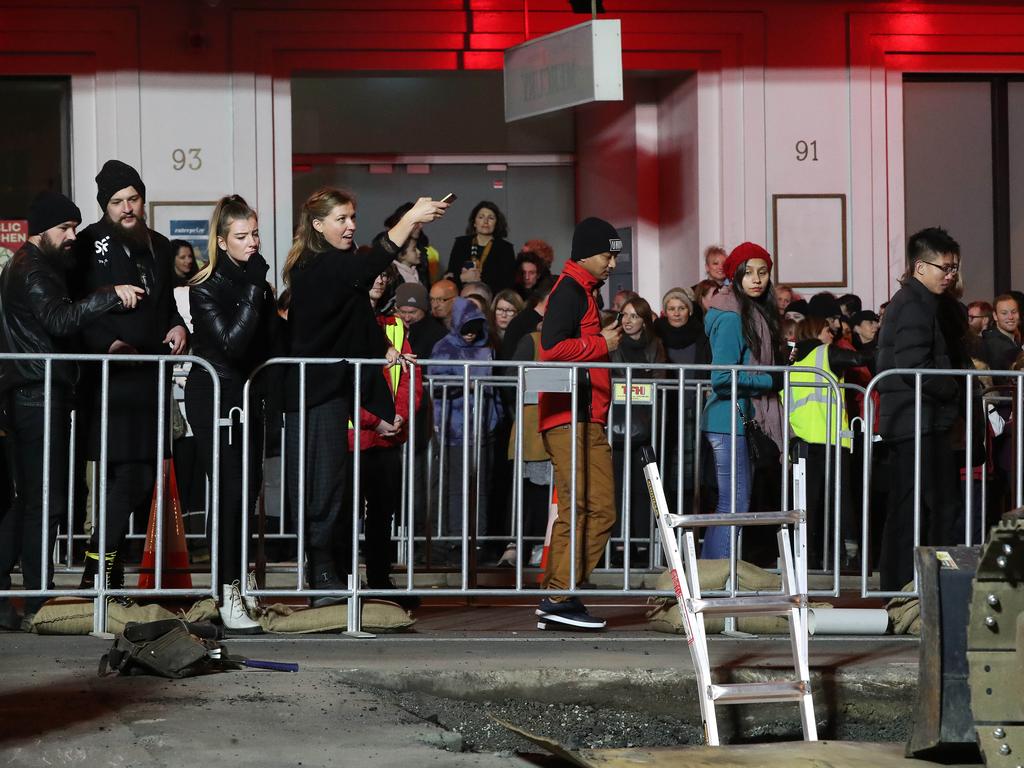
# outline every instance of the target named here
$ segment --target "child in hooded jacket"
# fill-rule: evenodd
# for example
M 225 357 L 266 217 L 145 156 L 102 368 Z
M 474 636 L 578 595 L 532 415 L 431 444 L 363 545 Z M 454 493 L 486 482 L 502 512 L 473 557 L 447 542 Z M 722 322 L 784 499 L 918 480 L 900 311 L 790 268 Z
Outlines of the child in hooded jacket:
M 468 396 L 459 382 L 448 382 L 446 399 L 441 387 L 436 385 L 433 398 L 435 425 L 444 456 L 447 509 L 442 511 L 446 535 L 461 536 L 463 532 L 463 449 L 468 438 L 470 483 L 469 488 L 469 513 L 471 521 L 474 511 L 474 498 L 478 537 L 487 534 L 488 486 L 493 435 L 498 423 L 500 406 L 493 387 L 481 384 L 479 403 L 475 402 L 472 382 Z M 488 330 L 485 317 L 473 301 L 457 297 L 453 305 L 450 332 L 434 345 L 432 359 L 486 361 L 493 360 L 493 352 L 488 342 Z M 464 365 L 431 365 L 430 376 L 463 376 Z M 492 366 L 469 366 L 469 380 L 492 376 Z M 479 445 L 473 441 L 473 421 L 476 407 L 481 408 Z

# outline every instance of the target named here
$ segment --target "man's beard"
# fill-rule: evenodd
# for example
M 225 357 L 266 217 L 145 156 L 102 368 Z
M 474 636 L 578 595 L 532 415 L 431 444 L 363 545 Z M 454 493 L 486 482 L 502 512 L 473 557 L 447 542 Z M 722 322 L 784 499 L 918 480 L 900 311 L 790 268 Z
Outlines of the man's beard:
M 71 269 L 74 265 L 75 260 L 71 241 L 65 246 L 59 245 L 51 241 L 44 232 L 40 239 L 39 249 L 47 260 L 65 270 Z
M 135 225 L 128 227 L 123 226 L 119 221 L 115 221 L 108 216 L 110 215 L 104 215 L 117 235 L 120 240 L 130 247 L 135 246 L 148 246 L 150 242 L 148 229 L 144 218 L 137 216 Z

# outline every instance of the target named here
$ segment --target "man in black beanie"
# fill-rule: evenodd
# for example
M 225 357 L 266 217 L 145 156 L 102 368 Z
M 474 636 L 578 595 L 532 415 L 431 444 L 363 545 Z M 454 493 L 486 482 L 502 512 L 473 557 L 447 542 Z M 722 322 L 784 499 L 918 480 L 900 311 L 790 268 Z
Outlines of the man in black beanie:
M 50 392 L 45 391 L 46 365 L 41 359 L 4 361 L 0 366 L 0 390 L 7 398 L 9 422 L 3 426 L 13 433 L 13 455 L 18 499 L 0 523 L 0 590 L 11 589 L 11 571 L 20 558 L 25 589 L 38 589 L 51 586 L 50 562 L 41 563 L 41 542 L 43 515 L 43 461 L 46 407 L 48 401 L 50 419 L 47 551 L 52 551 L 59 524 L 67 508 L 70 414 L 80 371 L 76 362 L 52 362 Z M 29 237 L 0 275 L 0 305 L 2 309 L 2 341 L 4 351 L 37 355 L 74 352 L 73 339 L 85 325 L 112 311 L 134 307 L 143 289 L 124 284 L 104 287 L 76 302 L 71 301 L 65 277 L 73 262 L 73 248 L 82 213 L 65 195 L 45 191 L 32 202 L 28 213 Z M 0 627 L 18 629 L 18 619 L 8 600 L 0 600 Z M 31 617 L 46 598 L 26 598 L 24 627 L 31 624 Z
M 823 292 L 813 296 L 808 303 L 806 316 L 819 318 L 825 320 L 837 339 L 841 334 L 841 324 L 842 310 L 839 302 L 832 293 Z
M 576 380 L 576 420 L 573 424 L 570 394 L 541 392 L 539 400 L 539 428 L 545 449 L 553 463 L 558 494 L 558 517 L 552 525 L 548 564 L 543 579 L 544 588 L 559 591 L 573 589 L 588 579 L 600 558 L 616 520 L 615 491 L 611 450 L 605 429 L 610 400 L 610 371 L 606 368 L 579 368 Z M 548 299 L 541 334 L 541 361 L 608 362 L 610 352 L 617 348 L 622 331 L 617 323 L 603 331 L 594 292 L 606 281 L 623 246 L 615 228 L 603 219 L 588 218 L 577 224 L 572 240 L 571 261 L 566 264 Z M 538 628 L 565 627 L 594 630 L 604 628 L 605 620 L 591 616 L 579 598 L 556 595 L 542 599 L 536 612 L 539 617 Z M 572 519 L 576 520 L 576 553 L 570 547 Z M 572 470 L 572 445 L 577 445 L 575 479 Z M 576 510 L 572 510 L 572 485 L 575 483 Z
M 87 352 L 102 354 L 181 354 L 186 351 L 187 333 L 173 301 L 174 252 L 167 238 L 147 228 L 144 211 L 146 189 L 136 169 L 118 160 L 108 160 L 96 177 L 98 202 L 105 215 L 78 235 L 76 251 L 76 287 L 79 295 L 86 295 L 105 285 L 125 283 L 143 288 L 144 295 L 133 309 L 96 318 L 84 328 L 82 339 Z M 132 512 L 149 500 L 155 476 L 158 415 L 158 370 L 156 364 L 126 364 L 110 366 L 107 444 L 107 493 L 105 549 L 109 588 L 123 586 L 122 570 L 113 567 Z M 98 462 L 100 454 L 101 391 L 94 367 L 94 390 L 88 430 L 87 457 Z M 99 558 L 99 525 L 97 520 L 87 553 L 82 588 L 92 588 Z M 165 365 L 165 375 L 170 375 L 170 367 Z

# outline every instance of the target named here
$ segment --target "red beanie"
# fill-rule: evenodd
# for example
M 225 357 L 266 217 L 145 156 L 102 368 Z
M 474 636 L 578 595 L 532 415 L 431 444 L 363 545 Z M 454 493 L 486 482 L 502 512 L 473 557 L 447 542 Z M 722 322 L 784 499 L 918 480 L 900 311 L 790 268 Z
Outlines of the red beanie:
M 763 259 L 767 264 L 770 271 L 773 266 L 773 261 L 771 255 L 762 247 L 756 244 L 749 242 L 744 242 L 734 248 L 727 258 L 724 264 L 724 269 L 726 277 L 730 280 L 734 279 L 736 271 L 741 264 L 751 259 L 758 258 Z

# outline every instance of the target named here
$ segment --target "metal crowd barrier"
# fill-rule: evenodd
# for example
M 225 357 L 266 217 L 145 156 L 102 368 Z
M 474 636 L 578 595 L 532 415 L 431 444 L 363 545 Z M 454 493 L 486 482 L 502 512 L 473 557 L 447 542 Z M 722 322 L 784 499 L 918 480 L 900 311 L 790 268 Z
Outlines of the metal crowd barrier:
M 871 395 L 878 390 L 879 383 L 890 377 L 913 377 L 914 401 L 914 454 L 913 531 L 914 548 L 921 543 L 922 505 L 922 384 L 925 377 L 949 377 L 963 380 L 962 396 L 965 442 L 964 475 L 964 528 L 962 541 L 934 542 L 938 544 L 970 546 L 985 541 L 987 530 L 987 497 L 983 489 L 981 509 L 976 528 L 974 518 L 974 439 L 975 401 L 981 395 L 983 404 L 982 418 L 987 419 L 984 396 L 975 384 L 978 380 L 991 378 L 1013 382 L 1012 411 L 1014 417 L 1006 421 L 1014 427 L 1013 490 L 1016 508 L 1024 505 L 1024 425 L 1022 421 L 1024 397 L 1024 371 L 1006 371 L 943 369 L 891 369 L 878 374 L 867 384 L 865 400 L 865 431 L 871 436 L 870 426 L 874 423 L 875 406 Z M 919 574 L 914 569 L 913 590 L 897 592 L 870 589 L 868 582 L 871 571 L 868 549 L 870 538 L 870 494 L 872 473 L 875 469 L 872 462 L 873 440 L 865 440 L 863 472 L 865 495 L 862 501 L 861 594 L 865 597 L 901 597 L 917 595 Z M 986 471 L 983 463 L 981 475 L 982 489 L 986 488 Z M 905 553 L 913 562 L 913 551 Z
M 278 366 L 297 366 L 300 380 L 298 506 L 286 517 L 286 445 L 281 424 L 266 425 L 282 432 L 280 519 L 271 537 L 296 541 L 295 586 L 246 590 L 245 573 L 238 574 L 244 593 L 267 597 L 307 597 L 328 594 L 349 599 L 350 628 L 359 628 L 359 598 L 385 598 L 399 594 L 447 597 L 537 597 L 549 593 L 530 583 L 526 543 L 537 539 L 524 532 L 524 406 L 538 391 L 568 393 L 573 424 L 579 423 L 578 379 L 581 367 L 611 369 L 614 389 L 621 383 L 622 429 L 622 471 L 616 491 L 622 510 L 598 572 L 618 574 L 620 567 L 612 562 L 613 547 L 622 545 L 621 586 L 586 591 L 588 595 L 649 597 L 666 593 L 636 585 L 632 544 L 646 542 L 651 571 L 662 565 L 655 527 L 642 539 L 633 538 L 630 523 L 633 515 L 650 513 L 631 504 L 634 408 L 650 408 L 652 441 L 662 462 L 676 463 L 675 508 L 686 504 L 685 473 L 690 472 L 694 491 L 702 485 L 703 437 L 700 427 L 704 399 L 711 390 L 710 377 L 713 372 L 727 372 L 732 401 L 737 400 L 739 372 L 782 372 L 784 402 L 789 401 L 793 368 L 698 365 L 595 363 L 584 366 L 568 363 L 424 360 L 415 364 L 427 372 L 423 386 L 439 400 L 442 422 L 456 389 L 473 394 L 473 406 L 466 411 L 462 445 L 453 447 L 437 434 L 428 444 L 425 470 L 417 465 L 415 390 L 409 387 L 408 441 L 402 447 L 401 505 L 395 512 L 392 533 L 400 547 L 397 561 L 406 584 L 397 590 L 364 589 L 354 577 L 343 592 L 314 591 L 304 586 L 305 533 L 306 381 L 309 366 L 337 365 L 341 360 L 278 358 L 266 362 L 244 386 L 242 509 L 250 508 L 250 477 L 262 457 L 252 455 L 252 429 L 263 428 L 253 404 L 253 381 Z M 798 385 L 826 388 L 829 402 L 844 406 L 844 394 L 854 389 L 864 396 L 865 414 L 852 418 L 850 429 L 863 437 L 863 488 L 860 542 L 862 596 L 895 594 L 870 589 L 870 498 L 875 407 L 872 397 L 880 380 L 893 375 L 915 376 L 915 395 L 920 399 L 922 376 L 994 377 L 1016 381 L 1013 408 L 1021 413 L 1021 372 L 890 370 L 874 378 L 866 388 L 840 383 L 821 369 L 800 368 L 818 375 L 823 383 Z M 489 490 L 474 469 L 480 465 L 485 444 L 484 403 L 510 389 L 514 392 L 511 518 L 508 528 L 475 531 L 474 499 Z M 98 488 L 94 490 L 102 551 L 106 520 L 107 426 L 110 412 L 109 391 L 110 363 L 155 362 L 159 401 L 167 401 L 166 366 L 186 361 L 204 366 L 214 382 L 214 414 L 219 413 L 219 386 L 214 368 L 198 357 L 54 355 L 46 357 L 46 413 L 49 420 L 53 362 L 64 360 L 101 365 L 102 435 Z M 843 477 L 842 440 L 849 435 L 830 423 L 821 467 L 827 493 L 819 513 L 823 531 L 823 570 L 832 577 L 830 586 L 811 594 L 838 596 L 843 538 L 842 492 L 849 477 Z M 212 588 L 166 589 L 160 567 L 165 546 L 163 472 L 157 472 L 156 588 L 109 590 L 101 573 L 96 589 L 10 590 L 4 596 L 94 596 L 97 630 L 104 627 L 107 596 L 154 597 L 213 594 Z M 459 543 L 458 583 L 445 588 L 416 588 L 417 551 L 437 542 Z M 511 587 L 478 587 L 472 547 L 478 542 L 514 541 L 517 550 Z M 353 496 L 345 501 L 352 516 L 352 574 L 359 574 L 359 523 L 362 513 L 361 440 L 357 429 L 351 460 Z M 444 527 L 445 467 L 449 461 L 459 462 L 461 534 L 454 535 Z M 216 584 L 219 524 L 217 471 L 209 480 L 210 572 Z M 975 517 L 972 472 L 966 472 L 964 541 L 971 544 L 976 533 L 984 536 L 985 508 Z M 352 410 L 358 414 L 363 398 L 360 373 L 367 366 L 379 371 L 383 360 L 347 360 L 353 371 Z M 714 595 L 738 595 L 736 569 L 744 544 L 733 527 L 729 583 Z M 920 433 L 918 429 L 915 475 L 915 542 L 920 538 Z M 45 444 L 43 545 L 47 542 L 50 445 Z M 790 507 L 790 463 L 783 460 L 780 473 L 781 510 Z M 248 514 L 242 516 L 242 563 L 247 564 L 254 534 Z M 157 458 L 162 463 L 167 425 L 163 408 L 157 416 Z M 559 503 L 575 509 L 577 452 L 575 439 L 571 449 L 572 494 Z M 734 450 L 730 484 L 720 489 L 736 509 L 736 455 Z M 431 365 L 461 366 L 461 376 L 430 375 Z M 1014 419 L 1017 457 L 1024 455 L 1024 435 L 1020 419 Z M 74 498 L 68 500 L 68 530 L 61 536 L 71 550 Z M 1022 505 L 1022 463 L 1016 461 L 1016 504 Z M 474 369 L 499 367 L 513 374 L 473 376 Z M 576 515 L 570 517 L 570 549 L 577 547 Z M 214 428 L 213 465 L 219 467 L 219 430 Z M 738 415 L 731 411 L 730 440 L 735 447 Z M 416 510 L 425 508 L 424 532 L 417 533 Z M 610 408 L 607 439 L 611 442 L 617 414 Z M 789 428 L 783 430 L 783 456 L 788 456 L 791 441 Z M 975 414 L 968 406 L 964 416 L 969 434 Z M 79 424 L 72 421 L 72 465 Z M 37 356 L 3 354 L 0 359 L 41 359 Z M 971 466 L 973 446 L 968 441 L 966 465 Z M 675 394 L 674 413 L 669 413 L 666 400 Z M 570 579 L 576 582 L 576 564 L 572 560 Z M 438 476 L 437 489 L 430 490 L 434 471 Z M 675 446 L 667 444 L 673 424 Z M 278 572 L 290 566 L 278 562 Z
M 0 353 L 0 361 L 30 361 L 44 363 L 44 432 L 42 460 L 42 513 L 40 590 L 12 589 L 0 593 L 1 597 L 47 597 L 70 596 L 95 598 L 94 631 L 103 632 L 106 626 L 107 598 L 120 596 L 135 597 L 160 597 L 213 595 L 213 588 L 171 589 L 163 586 L 165 502 L 163 463 L 166 455 L 165 440 L 167 429 L 168 367 L 184 361 L 204 367 L 211 375 L 214 413 L 212 453 L 214 470 L 211 481 L 211 571 L 215 578 L 217 567 L 218 520 L 217 493 L 219 478 L 219 432 L 217 428 L 220 403 L 220 387 L 215 368 L 202 358 L 191 356 L 108 354 L 103 355 Z M 154 589 L 111 589 L 106 582 L 106 543 L 109 436 L 110 411 L 118 405 L 110 402 L 111 364 L 144 363 L 155 364 L 157 400 L 165 405 L 153 415 L 157 422 L 156 467 L 155 478 L 157 523 L 154 538 Z M 93 489 L 99 546 L 97 575 L 94 589 L 48 588 L 48 575 L 56 570 L 49 544 L 53 398 L 53 366 L 55 362 L 75 362 L 80 364 L 80 379 L 89 364 L 99 364 L 100 410 L 98 476 L 98 488 Z M 72 417 L 69 438 L 67 535 L 71 536 L 74 514 L 75 448 L 78 435 L 77 418 Z
M 624 483 L 624 503 L 621 524 L 623 547 L 623 581 L 621 588 L 586 590 L 592 596 L 661 595 L 657 590 L 634 588 L 630 582 L 630 521 L 629 488 L 633 446 L 632 435 L 634 371 L 659 372 L 669 377 L 658 382 L 685 393 L 692 387 L 698 394 L 710 387 L 709 378 L 716 370 L 729 373 L 732 401 L 737 400 L 739 372 L 778 372 L 784 375 L 784 396 L 789 398 L 791 368 L 783 366 L 748 367 L 740 366 L 597 363 L 585 365 L 549 362 L 420 360 L 416 364 L 429 370 L 434 365 L 462 367 L 462 376 L 433 376 L 429 388 L 441 392 L 441 416 L 444 423 L 450 387 L 474 393 L 471 412 L 464 414 L 464 436 L 458 458 L 462 465 L 460 557 L 458 587 L 415 589 L 415 544 L 429 538 L 413 536 L 418 486 L 427 484 L 415 476 L 415 445 L 416 425 L 415 392 L 409 388 L 409 437 L 404 447 L 403 494 L 406 502 L 396 513 L 395 528 L 406 533 L 402 538 L 405 587 L 396 594 L 445 597 L 541 596 L 554 593 L 526 585 L 523 562 L 523 411 L 527 394 L 542 391 L 569 394 L 572 426 L 579 423 L 578 379 L 580 368 L 601 368 L 625 371 Z M 506 588 L 475 587 L 471 548 L 476 541 L 506 540 L 503 534 L 488 531 L 479 537 L 472 533 L 470 483 L 483 446 L 482 423 L 487 388 L 495 389 L 515 384 L 512 532 L 516 548 L 514 586 Z M 254 464 L 251 450 L 252 380 L 275 366 L 298 366 L 299 389 L 299 466 L 298 509 L 291 511 L 295 519 L 297 552 L 294 589 L 265 588 L 248 592 L 261 597 L 311 597 L 325 595 L 349 599 L 349 628 L 358 628 L 358 598 L 387 598 L 397 591 L 364 588 L 351 576 L 346 590 L 324 592 L 303 587 L 303 562 L 306 554 L 305 527 L 306 379 L 309 366 L 338 365 L 339 359 L 274 358 L 263 365 L 247 383 L 245 392 L 243 508 L 248 508 L 248 478 Z M 349 573 L 358 574 L 359 519 L 362 511 L 360 465 L 362 449 L 357 429 L 352 458 L 352 556 Z M 353 371 L 352 413 L 358 413 L 363 399 L 361 376 L 364 366 L 380 369 L 384 360 L 347 360 Z M 736 564 L 742 555 L 742 544 L 733 528 L 729 588 L 717 594 L 737 594 Z M 826 472 L 839 471 L 840 431 L 830 426 L 833 442 L 826 447 Z M 677 458 L 689 435 L 685 421 L 686 397 L 678 398 Z M 571 498 L 558 501 L 576 509 L 577 445 L 573 439 L 570 452 Z M 830 393 L 828 402 L 842 402 L 838 381 L 821 369 L 801 368 L 819 375 Z M 780 474 L 782 509 L 789 505 L 791 473 L 789 463 L 783 461 Z M 473 369 L 500 367 L 514 371 L 514 376 L 471 376 Z M 250 522 L 243 517 L 243 563 L 249 562 Z M 699 407 L 692 427 L 696 458 L 700 455 Z M 732 508 L 736 509 L 735 451 L 729 490 Z M 574 514 L 570 519 L 570 551 L 575 551 L 578 533 Z M 442 440 L 438 465 L 442 480 L 444 462 L 452 460 Z M 737 435 L 737 413 L 731 408 L 731 440 L 734 445 Z M 836 568 L 832 588 L 819 594 L 839 594 L 839 574 Z M 570 583 L 577 582 L 576 563 L 570 560 Z M 680 470 L 676 504 L 682 499 L 683 474 Z M 789 434 L 784 428 L 783 456 L 788 456 Z M 837 481 L 834 508 L 838 509 L 839 485 Z M 476 473 L 476 489 L 479 493 L 481 478 Z M 440 488 L 437 500 L 443 500 L 444 490 Z M 443 508 L 438 506 L 439 525 Z M 694 483 L 701 482 L 695 471 Z M 575 594 L 572 589 L 559 594 Z

